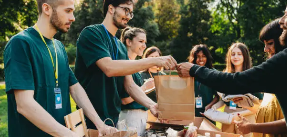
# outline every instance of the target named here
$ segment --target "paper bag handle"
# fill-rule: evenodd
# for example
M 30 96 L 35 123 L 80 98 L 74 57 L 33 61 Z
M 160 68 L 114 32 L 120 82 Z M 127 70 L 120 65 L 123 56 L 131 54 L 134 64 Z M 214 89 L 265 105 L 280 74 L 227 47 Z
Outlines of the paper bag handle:
M 108 120 L 110 120 L 112 123 L 114 128 L 115 126 L 115 125 L 112 119 L 108 118 L 107 118 L 103 121 L 104 123 Z

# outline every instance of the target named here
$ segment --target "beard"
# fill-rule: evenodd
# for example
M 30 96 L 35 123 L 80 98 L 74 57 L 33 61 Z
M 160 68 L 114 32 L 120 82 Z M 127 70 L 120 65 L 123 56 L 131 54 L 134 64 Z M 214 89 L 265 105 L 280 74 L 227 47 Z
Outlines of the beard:
M 284 30 L 283 31 L 280 37 L 279 36 L 280 45 L 285 46 L 287 46 L 286 43 L 287 45 L 287 30 L 286 29 Z
M 118 14 L 116 11 L 113 17 L 113 24 L 119 29 L 123 29 L 127 27 L 127 24 L 122 24 L 116 20 L 118 19 L 116 18 L 121 18 L 119 14 L 118 16 Z M 127 18 L 127 20 L 128 20 L 128 19 Z
M 64 23 L 60 21 L 58 17 L 57 12 L 54 8 L 52 14 L 50 21 L 50 22 L 52 25 L 56 30 L 62 32 L 60 33 L 65 33 L 69 30 L 66 30 L 60 27 L 64 25 Z

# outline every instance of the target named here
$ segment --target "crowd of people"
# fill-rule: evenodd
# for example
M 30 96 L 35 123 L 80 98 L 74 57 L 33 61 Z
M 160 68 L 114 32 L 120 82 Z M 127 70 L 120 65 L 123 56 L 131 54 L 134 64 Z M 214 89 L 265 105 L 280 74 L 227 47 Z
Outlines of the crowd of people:
M 223 132 L 244 134 L 245 137 L 279 137 L 287 136 L 287 130 L 284 116 L 287 112 L 287 104 L 284 100 L 286 94 L 284 88 L 287 65 L 287 50 L 285 50 L 287 39 L 287 7 L 284 16 L 271 22 L 262 28 L 258 38 L 265 44 L 266 62 L 252 68 L 252 58 L 249 53 L 248 46 L 243 43 L 231 43 L 226 56 L 226 67 L 223 72 L 214 69 L 212 63 L 214 61 L 207 45 L 200 43 L 192 47 L 187 62 L 178 64 L 172 56 L 163 56 L 159 48 L 154 46 L 147 48 L 147 34 L 144 29 L 133 27 L 128 27 L 129 20 L 133 18 L 134 0 L 104 0 L 103 10 L 105 17 L 102 23 L 86 26 L 81 32 L 77 41 L 77 54 L 74 74 L 69 67 L 67 55 L 63 44 L 52 37 L 59 31 L 66 33 L 75 19 L 73 13 L 75 9 L 73 0 L 37 0 L 39 14 L 37 23 L 12 37 L 5 47 L 4 56 L 6 90 L 8 106 L 8 133 L 10 137 L 46 136 L 77 137 L 75 133 L 65 127 L 64 116 L 71 113 L 70 94 L 79 108 L 83 109 L 86 119 L 87 129 L 98 129 L 100 136 L 117 132 L 113 124 L 124 120 L 127 126 L 136 128 L 139 136 L 143 136 L 145 132 L 147 119 L 152 117 L 156 119 L 158 112 L 155 87 L 153 78 L 157 75 L 166 75 L 161 70 L 177 70 L 180 77 L 195 77 L 194 90 L 196 103 L 195 114 L 198 118 L 205 115 L 213 122 L 219 121 L 223 123 L 222 128 Z M 123 29 L 120 40 L 115 35 L 118 29 Z M 215 110 L 223 106 L 225 107 L 222 115 Z M 230 100 L 226 97 L 237 95 Z M 107 119 L 111 119 L 113 121 L 102 122 Z M 216 117 L 211 116 L 219 114 L 222 116 Z M 250 98 L 249 105 L 245 105 Z

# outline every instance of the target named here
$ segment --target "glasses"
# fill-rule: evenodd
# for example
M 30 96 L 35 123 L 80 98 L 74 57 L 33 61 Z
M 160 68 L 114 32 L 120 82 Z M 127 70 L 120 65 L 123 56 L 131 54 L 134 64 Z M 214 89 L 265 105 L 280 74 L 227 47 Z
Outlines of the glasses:
M 134 16 L 133 12 L 131 12 L 129 8 L 125 7 L 117 6 L 120 8 L 124 9 L 126 17 L 127 16 L 129 16 L 130 14 L 131 20 Z

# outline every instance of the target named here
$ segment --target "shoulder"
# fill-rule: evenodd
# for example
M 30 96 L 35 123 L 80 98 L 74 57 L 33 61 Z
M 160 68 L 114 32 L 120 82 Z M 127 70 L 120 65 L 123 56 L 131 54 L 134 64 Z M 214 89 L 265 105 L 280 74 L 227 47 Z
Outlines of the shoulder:
M 6 45 L 5 49 L 7 48 L 14 47 L 18 49 L 19 48 L 26 48 L 30 45 L 29 44 L 33 42 L 33 40 L 30 35 L 28 31 L 27 32 L 27 28 L 26 30 L 22 31 L 15 35 L 10 39 Z
M 84 35 L 95 34 L 99 34 L 97 35 L 101 34 L 103 34 L 101 33 L 105 30 L 104 29 L 101 24 L 93 24 L 95 25 L 90 25 L 84 28 L 81 33 L 80 36 Z

